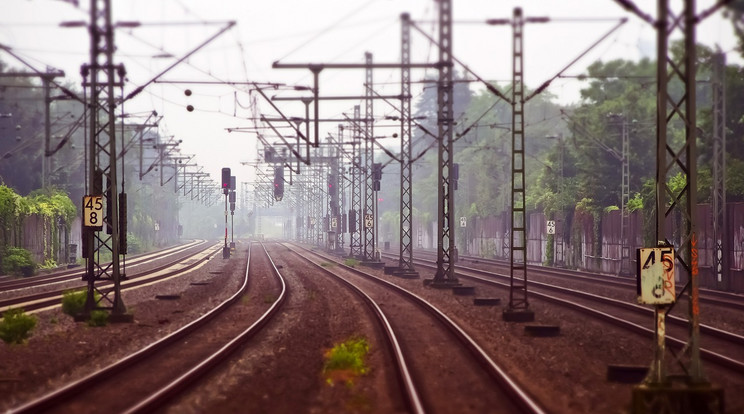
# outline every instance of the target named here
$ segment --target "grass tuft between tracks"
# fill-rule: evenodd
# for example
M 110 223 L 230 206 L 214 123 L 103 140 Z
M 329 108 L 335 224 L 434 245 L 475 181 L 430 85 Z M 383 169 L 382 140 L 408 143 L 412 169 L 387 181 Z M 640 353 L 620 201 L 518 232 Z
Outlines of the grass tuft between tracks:
M 18 308 L 16 309 L 8 309 L 3 314 L 3 318 L 0 322 L 0 339 L 9 344 L 23 344 L 31 336 L 31 332 L 37 323 L 37 318 L 33 315 L 27 315 L 23 309 Z
M 366 338 L 353 338 L 344 342 L 337 344 L 325 353 L 325 361 L 323 371 L 325 380 L 328 385 L 332 386 L 339 382 L 343 382 L 348 386 L 352 386 L 354 378 L 361 375 L 365 375 L 369 370 L 366 364 L 365 358 L 369 350 L 369 346 Z

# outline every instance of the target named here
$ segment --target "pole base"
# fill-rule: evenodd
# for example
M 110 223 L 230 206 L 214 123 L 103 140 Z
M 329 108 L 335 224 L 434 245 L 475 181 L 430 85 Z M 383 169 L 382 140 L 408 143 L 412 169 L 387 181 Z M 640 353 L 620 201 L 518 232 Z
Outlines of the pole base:
M 463 285 L 456 279 L 446 279 L 442 278 L 442 279 L 433 278 L 431 279 L 425 279 L 423 282 L 424 286 L 426 286 L 438 289 L 449 289 Z
M 502 314 L 502 319 L 507 322 L 532 322 L 536 319 L 533 311 L 528 309 L 505 309 Z
M 721 414 L 725 413 L 723 388 L 708 383 L 698 384 L 692 384 L 685 382 L 674 382 L 663 384 L 643 384 L 635 386 L 632 391 L 632 414 L 649 414 L 664 413 L 687 414 Z
M 224 246 L 223 248 L 223 252 L 222 253 L 223 259 L 229 259 L 230 257 L 230 249 L 228 246 Z

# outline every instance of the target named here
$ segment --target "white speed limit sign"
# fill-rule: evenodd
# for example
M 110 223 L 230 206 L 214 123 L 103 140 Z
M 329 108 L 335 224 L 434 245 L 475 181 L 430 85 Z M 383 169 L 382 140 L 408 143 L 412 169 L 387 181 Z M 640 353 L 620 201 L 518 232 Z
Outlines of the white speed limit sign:
M 83 223 L 85 227 L 98 229 L 102 229 L 103 219 L 103 195 L 97 195 L 95 196 L 84 196 L 83 203 Z

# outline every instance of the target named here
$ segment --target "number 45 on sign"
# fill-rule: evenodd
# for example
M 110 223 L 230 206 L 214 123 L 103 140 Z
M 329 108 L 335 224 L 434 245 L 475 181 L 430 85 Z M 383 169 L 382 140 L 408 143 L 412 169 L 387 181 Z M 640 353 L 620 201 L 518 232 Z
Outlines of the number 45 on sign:
M 84 196 L 83 201 L 83 224 L 85 227 L 99 230 L 102 228 L 103 220 L 103 205 L 102 201 L 103 197 L 101 194 L 96 196 Z

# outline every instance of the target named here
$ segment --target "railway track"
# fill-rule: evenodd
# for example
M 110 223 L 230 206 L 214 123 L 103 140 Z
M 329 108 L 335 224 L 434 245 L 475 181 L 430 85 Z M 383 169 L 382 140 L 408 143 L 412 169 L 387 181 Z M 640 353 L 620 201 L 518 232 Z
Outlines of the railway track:
M 649 321 L 653 321 L 653 310 L 636 304 L 564 287 L 532 279 L 529 283 L 530 290 L 529 297 L 538 299 L 571 309 L 649 338 L 653 337 L 654 332 Z M 701 334 L 705 336 L 705 347 L 701 347 L 701 357 L 722 367 L 738 375 L 744 376 L 744 336 L 739 334 L 703 324 L 700 327 Z M 505 289 L 509 288 L 509 276 L 491 271 L 459 265 L 456 270 L 458 278 Z M 683 349 L 686 344 L 685 336 L 688 323 L 684 319 L 670 314 L 667 319 L 667 344 L 676 349 Z M 555 272 L 547 271 L 543 272 L 543 268 L 536 267 L 531 269 L 531 276 L 553 276 Z M 417 267 L 437 268 L 433 263 L 419 259 L 414 260 Z
M 231 354 L 264 328 L 282 307 L 287 295 L 287 287 L 283 278 L 263 248 L 253 248 L 246 252 L 243 260 L 245 271 L 241 286 L 233 295 L 199 318 L 144 348 L 81 379 L 68 384 L 64 387 L 11 410 L 10 413 L 65 412 L 151 412 L 166 404 L 190 386 L 204 377 L 211 369 L 229 359 Z M 250 278 L 270 274 L 276 279 L 276 299 L 266 304 L 262 313 L 247 314 L 240 300 L 245 294 Z M 127 384 L 127 393 L 121 392 L 121 384 Z
M 606 287 L 615 287 L 635 295 L 636 289 L 636 282 L 634 277 L 623 277 L 614 275 L 596 274 L 567 269 L 534 265 L 528 265 L 529 271 L 536 271 L 530 276 L 549 277 L 552 282 L 558 279 L 569 281 L 599 285 Z M 735 310 L 744 311 L 744 295 L 734 293 L 700 288 L 700 300 L 702 304 L 712 305 Z M 461 264 L 469 263 L 473 266 L 503 274 L 509 274 L 509 262 L 503 260 L 482 258 L 470 256 L 458 256 Z M 417 251 L 415 255 L 419 258 L 435 258 L 436 254 L 424 251 Z M 383 255 L 391 260 L 398 258 L 388 255 Z
M 21 279 L 9 277 L 0 278 L 0 293 L 31 287 L 39 287 L 43 285 L 50 285 L 77 280 L 81 280 L 84 274 L 84 269 L 78 266 L 74 268 L 56 271 L 50 273 L 27 277 Z M 206 241 L 200 240 L 156 251 L 130 257 L 126 263 L 127 269 L 141 267 L 147 264 L 191 249 L 206 244 Z
M 293 245 L 290 249 L 316 266 L 318 270 L 341 280 L 375 310 L 379 322 L 385 333 L 388 348 L 394 353 L 401 387 L 406 390 L 409 412 L 461 412 L 464 408 L 449 404 L 440 396 L 455 393 L 471 396 L 469 409 L 479 412 L 486 412 L 500 406 L 505 412 L 544 413 L 543 408 L 484 351 L 483 347 L 473 339 L 452 319 L 430 302 L 394 284 L 367 273 L 344 265 L 333 258 Z M 438 358 L 432 347 L 445 350 L 445 357 Z M 323 265 L 329 261 L 335 262 L 332 271 Z M 450 382 L 448 378 L 458 378 Z
M 121 284 L 121 290 L 134 289 L 179 275 L 186 271 L 194 269 L 201 265 L 222 248 L 209 243 L 202 242 L 184 249 L 175 249 L 164 256 L 156 254 L 141 258 L 134 267 L 142 267 L 135 273 L 131 273 Z M 52 290 L 46 290 L 40 293 L 23 294 L 21 289 L 17 288 L 12 293 L 19 293 L 0 300 L 0 313 L 10 308 L 22 308 L 27 312 L 36 312 L 61 305 L 61 298 L 65 291 L 86 287 L 88 283 L 76 280 L 80 274 L 74 273 L 56 277 L 43 279 L 36 281 L 41 286 L 51 287 Z M 112 283 L 102 282 L 96 285 L 105 292 L 111 289 Z M 63 282 L 58 278 L 63 278 L 66 283 L 64 288 L 54 287 Z M 162 259 L 171 255 L 176 257 L 163 261 Z

